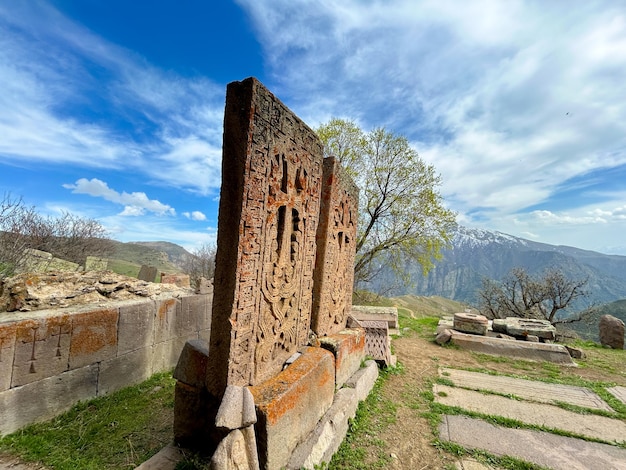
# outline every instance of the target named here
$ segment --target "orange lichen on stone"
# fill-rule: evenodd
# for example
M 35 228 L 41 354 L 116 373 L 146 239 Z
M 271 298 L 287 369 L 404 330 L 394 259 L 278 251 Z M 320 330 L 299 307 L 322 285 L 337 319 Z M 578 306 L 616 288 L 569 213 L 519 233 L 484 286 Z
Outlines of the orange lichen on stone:
M 251 386 L 250 389 L 254 397 L 256 408 L 265 415 L 268 425 L 273 425 L 291 411 L 295 409 L 305 408 L 308 397 L 313 396 L 318 400 L 325 390 L 331 390 L 331 396 L 334 391 L 335 376 L 334 359 L 332 354 L 320 348 L 307 348 L 305 353 L 285 370 L 274 377 L 257 386 Z
M 72 319 L 72 336 L 70 348 L 70 355 L 72 356 L 93 354 L 108 346 L 116 346 L 117 342 L 117 333 L 118 309 L 105 309 L 78 314 L 75 314 Z
M 319 338 L 321 347 L 333 353 L 335 357 L 336 367 L 336 386 L 341 387 L 350 376 L 360 368 L 361 363 L 364 359 L 366 355 L 365 344 L 365 330 L 361 328 L 353 328 L 349 329 L 345 329 L 336 334 Z
M 16 323 L 7 323 L 5 324 L 0 324 L 0 347 L 3 347 L 4 344 L 15 341 L 16 333 Z
M 157 316 L 160 321 L 166 321 L 168 316 L 169 312 L 175 311 L 176 307 L 176 299 L 167 299 L 160 302 L 157 313 Z

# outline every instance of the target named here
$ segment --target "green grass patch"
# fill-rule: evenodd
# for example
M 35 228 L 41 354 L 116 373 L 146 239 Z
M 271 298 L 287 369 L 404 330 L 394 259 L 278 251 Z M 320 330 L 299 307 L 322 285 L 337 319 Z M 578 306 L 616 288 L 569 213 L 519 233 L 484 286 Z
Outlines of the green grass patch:
M 160 373 L 138 385 L 126 388 L 112 394 L 77 404 L 67 412 L 47 422 L 34 424 L 0 439 L 0 451 L 18 456 L 26 461 L 39 462 L 56 470 L 69 470 L 132 469 L 150 457 L 172 440 L 173 436 L 172 430 L 175 382 L 170 373 Z

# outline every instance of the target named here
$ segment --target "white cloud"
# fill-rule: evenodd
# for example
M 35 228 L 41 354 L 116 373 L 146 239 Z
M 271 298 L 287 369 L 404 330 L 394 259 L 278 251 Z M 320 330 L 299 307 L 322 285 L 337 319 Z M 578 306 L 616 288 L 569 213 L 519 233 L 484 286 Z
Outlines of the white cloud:
M 81 178 L 73 184 L 64 184 L 63 187 L 67 189 L 71 189 L 74 194 L 86 194 L 95 197 L 100 197 L 108 201 L 125 206 L 124 211 L 119 215 L 130 216 L 137 216 L 145 214 L 146 211 L 159 215 L 176 215 L 175 209 L 168 205 L 164 204 L 157 200 L 152 200 L 143 192 L 134 192 L 130 193 L 124 192 L 120 193 L 108 187 L 107 183 L 95 178 L 89 180 L 85 178 Z
M 199 211 L 195 211 L 191 212 L 183 212 L 183 216 L 189 219 L 197 221 L 203 221 L 207 220 L 207 218 L 205 214 Z

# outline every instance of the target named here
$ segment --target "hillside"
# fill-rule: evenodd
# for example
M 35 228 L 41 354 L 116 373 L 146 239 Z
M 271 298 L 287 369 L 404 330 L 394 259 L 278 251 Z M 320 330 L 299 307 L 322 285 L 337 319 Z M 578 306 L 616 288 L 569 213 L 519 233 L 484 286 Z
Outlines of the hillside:
M 566 327 L 576 332 L 583 339 L 599 342 L 599 333 L 598 326 L 600 317 L 604 315 L 611 315 L 620 319 L 626 323 L 626 299 L 624 299 L 590 309 L 588 312 L 583 312 L 583 320 L 567 324 Z
M 571 247 L 543 244 L 498 232 L 474 229 L 459 226 L 453 237 L 452 246 L 442 251 L 442 258 L 425 278 L 419 265 L 410 265 L 407 269 L 411 273 L 413 284 L 407 287 L 393 289 L 391 295 L 413 294 L 423 296 L 437 295 L 473 305 L 477 304 L 477 292 L 484 278 L 499 280 L 515 267 L 522 267 L 532 274 L 541 272 L 548 268 L 557 267 L 563 270 L 566 276 L 577 279 L 588 278 L 588 289 L 591 293 L 587 304 L 578 304 L 574 310 L 580 310 L 592 304 L 602 304 L 626 298 L 626 256 L 608 255 Z M 392 285 L 394 275 L 391 270 L 383 271 L 380 278 L 366 288 L 373 291 L 383 291 L 387 285 Z
M 125 243 L 114 241 L 114 251 L 109 257 L 109 269 L 122 274 L 133 276 L 137 276 L 142 265 L 144 265 L 156 267 L 158 272 L 181 272 L 184 256 L 189 253 L 183 248 L 178 245 L 167 242 L 133 242 Z

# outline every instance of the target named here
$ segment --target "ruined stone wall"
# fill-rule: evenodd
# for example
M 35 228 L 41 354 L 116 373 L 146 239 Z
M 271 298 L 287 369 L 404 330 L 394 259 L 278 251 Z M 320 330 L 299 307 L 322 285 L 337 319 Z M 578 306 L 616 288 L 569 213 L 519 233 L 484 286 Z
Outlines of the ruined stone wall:
M 30 423 L 51 418 L 79 401 L 90 399 L 145 380 L 153 374 L 172 369 L 175 365 L 186 341 L 192 339 L 210 339 L 212 294 L 175 297 L 160 297 L 155 300 L 127 301 L 93 305 L 71 310 L 67 309 L 46 310 L 16 314 L 0 319 L 0 434 L 10 433 Z

